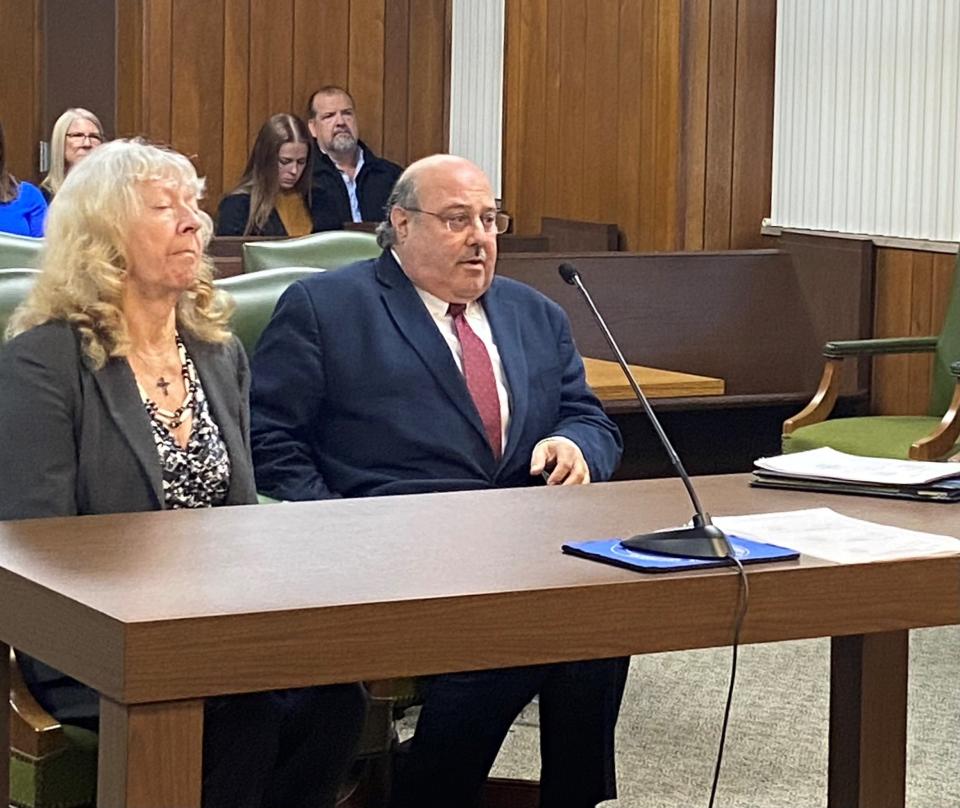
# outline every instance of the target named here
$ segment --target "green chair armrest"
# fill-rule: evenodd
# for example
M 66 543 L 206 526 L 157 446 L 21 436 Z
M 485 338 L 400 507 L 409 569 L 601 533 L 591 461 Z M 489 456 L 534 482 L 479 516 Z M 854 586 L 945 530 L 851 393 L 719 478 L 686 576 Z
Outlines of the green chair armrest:
M 894 354 L 905 353 L 932 352 L 936 348 L 938 337 L 934 336 L 926 337 L 883 338 L 860 340 L 830 341 L 826 344 L 823 351 L 824 356 L 830 358 L 839 358 L 848 356 Z

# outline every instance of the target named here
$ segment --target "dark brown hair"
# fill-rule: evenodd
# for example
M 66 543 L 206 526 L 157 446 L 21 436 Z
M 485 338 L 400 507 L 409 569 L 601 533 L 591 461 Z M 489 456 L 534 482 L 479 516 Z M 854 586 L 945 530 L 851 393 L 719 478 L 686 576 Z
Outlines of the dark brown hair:
M 2 122 L 0 122 L 0 203 L 6 203 L 15 199 L 18 193 L 19 184 L 14 176 L 6 170 L 5 141 L 4 132 Z
M 345 89 L 337 85 L 325 85 L 311 94 L 308 101 L 307 114 L 308 119 L 315 117 L 314 100 L 318 95 L 327 95 L 342 94 L 350 99 L 351 107 L 355 107 L 355 102 L 353 96 Z
M 231 193 L 248 193 L 250 197 L 250 209 L 243 235 L 262 229 L 275 206 L 279 188 L 279 172 L 278 165 L 280 148 L 287 143 L 307 143 L 307 163 L 294 189 L 305 198 L 308 211 L 310 207 L 310 189 L 312 178 L 312 139 L 308 127 L 301 118 L 291 114 L 275 114 L 260 129 L 250 154 L 246 167 L 239 183 Z

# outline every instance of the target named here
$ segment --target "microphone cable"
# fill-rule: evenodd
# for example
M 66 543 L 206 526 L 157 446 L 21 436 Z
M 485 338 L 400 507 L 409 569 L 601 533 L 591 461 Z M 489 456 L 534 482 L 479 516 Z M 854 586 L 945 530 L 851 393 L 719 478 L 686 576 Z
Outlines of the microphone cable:
M 708 808 L 713 808 L 719 781 L 728 726 L 736 677 L 740 636 L 741 630 L 747 611 L 749 603 L 749 582 L 743 565 L 732 551 L 727 557 L 737 568 L 739 579 L 738 596 L 733 638 L 731 670 L 719 744 Z

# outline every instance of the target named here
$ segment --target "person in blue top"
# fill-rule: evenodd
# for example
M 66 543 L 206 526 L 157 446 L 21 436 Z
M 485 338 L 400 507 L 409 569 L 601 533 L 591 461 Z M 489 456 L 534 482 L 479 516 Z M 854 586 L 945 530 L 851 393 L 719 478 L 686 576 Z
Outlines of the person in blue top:
M 43 227 L 47 206 L 45 201 L 38 188 L 29 183 L 19 181 L 6 170 L 5 141 L 2 123 L 0 123 L 0 232 L 39 238 L 43 236 Z

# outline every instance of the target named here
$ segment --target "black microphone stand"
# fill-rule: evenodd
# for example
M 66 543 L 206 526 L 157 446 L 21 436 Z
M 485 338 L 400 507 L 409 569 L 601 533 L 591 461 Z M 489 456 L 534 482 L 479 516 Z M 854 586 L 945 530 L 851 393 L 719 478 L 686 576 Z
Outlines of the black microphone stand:
M 622 546 L 632 550 L 657 554 L 707 559 L 731 557 L 732 551 L 725 533 L 713 524 L 708 513 L 704 511 L 690 479 L 680 459 L 657 418 L 647 398 L 635 379 L 619 347 L 581 279 L 578 271 L 571 264 L 565 263 L 559 267 L 559 273 L 565 282 L 578 288 L 583 295 L 637 398 L 640 402 L 685 487 L 695 510 L 691 527 L 675 529 L 634 536 L 621 542 Z

